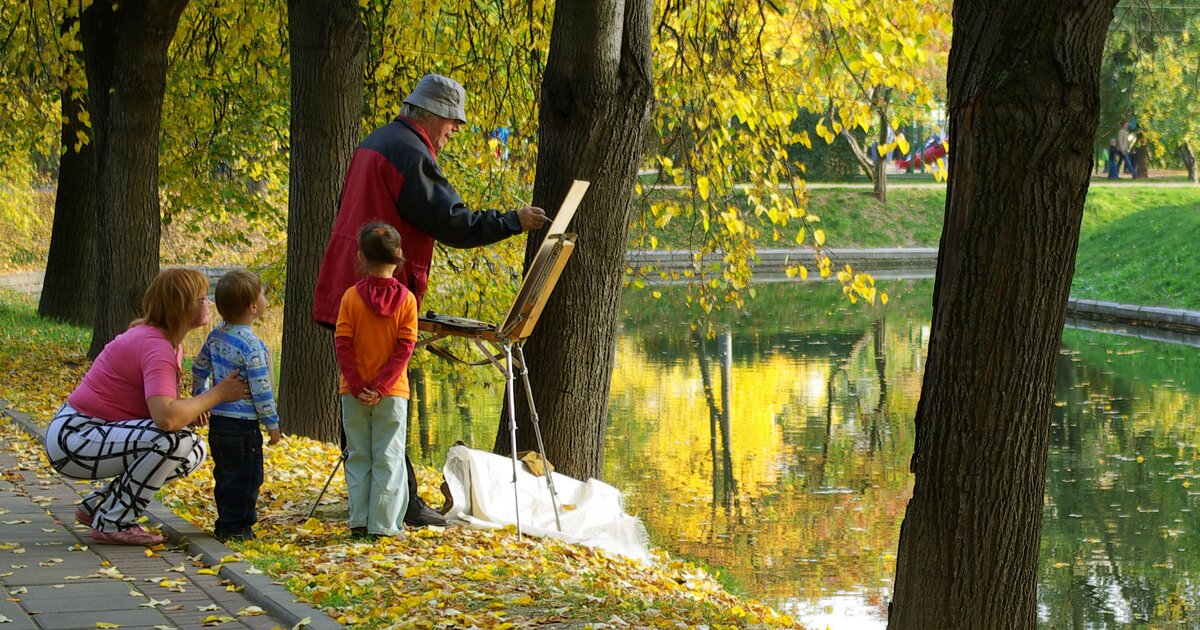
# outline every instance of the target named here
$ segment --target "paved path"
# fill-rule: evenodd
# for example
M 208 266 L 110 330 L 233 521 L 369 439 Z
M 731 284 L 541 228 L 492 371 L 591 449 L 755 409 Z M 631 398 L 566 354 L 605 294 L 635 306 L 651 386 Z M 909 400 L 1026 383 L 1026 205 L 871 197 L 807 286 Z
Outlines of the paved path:
M 80 496 L 90 486 L 56 475 L 46 464 L 39 444 L 9 427 L 2 427 L 4 442 L 0 452 L 0 585 L 6 593 L 0 600 L 0 630 L 119 628 L 124 630 L 175 628 L 183 630 L 207 628 L 268 630 L 293 627 L 307 618 L 304 628 L 335 628 L 342 627 L 307 605 L 295 602 L 290 594 L 245 563 L 233 562 L 209 569 L 234 552 L 155 503 L 150 510 L 151 521 L 160 522 L 171 540 L 164 549 L 93 544 L 89 528 L 75 523 L 73 513 Z M 4 425 L 20 426 L 24 415 L 6 409 Z M 8 405 L 0 400 L 0 410 Z

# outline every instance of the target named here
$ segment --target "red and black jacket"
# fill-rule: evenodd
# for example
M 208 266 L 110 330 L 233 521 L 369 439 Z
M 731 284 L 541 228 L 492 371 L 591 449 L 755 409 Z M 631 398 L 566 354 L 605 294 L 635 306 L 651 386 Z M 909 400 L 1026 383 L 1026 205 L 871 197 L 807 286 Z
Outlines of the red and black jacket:
M 314 296 L 313 317 L 316 322 L 331 328 L 336 324 L 341 296 L 361 276 L 357 266 L 357 233 L 364 224 L 382 220 L 399 230 L 406 261 L 394 276 L 414 294 L 419 308 L 425 293 L 435 240 L 456 248 L 468 248 L 491 244 L 522 232 L 517 212 L 477 211 L 471 210 L 441 172 L 431 143 L 423 130 L 407 119 L 399 117 L 370 134 L 356 150 L 347 171 L 337 217 L 321 264 Z

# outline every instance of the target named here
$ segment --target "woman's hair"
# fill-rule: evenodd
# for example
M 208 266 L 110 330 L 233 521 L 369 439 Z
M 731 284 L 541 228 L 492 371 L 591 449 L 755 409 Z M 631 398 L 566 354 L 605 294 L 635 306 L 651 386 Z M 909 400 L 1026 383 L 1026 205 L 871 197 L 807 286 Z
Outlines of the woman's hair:
M 215 300 L 218 311 L 225 321 L 240 317 L 257 301 L 263 289 L 262 282 L 256 274 L 244 269 L 236 269 L 225 274 L 218 280 L 215 290 Z
M 146 324 L 162 329 L 172 341 L 179 343 L 190 329 L 196 310 L 197 303 L 207 296 L 208 284 L 206 277 L 196 269 L 172 268 L 160 272 L 153 280 L 143 296 L 141 305 L 142 317 L 134 321 L 131 325 Z
M 373 222 L 365 225 L 360 229 L 357 240 L 359 249 L 365 261 L 369 264 L 389 264 L 402 265 L 404 261 L 401 246 L 401 237 L 395 228 L 388 224 L 381 222 Z

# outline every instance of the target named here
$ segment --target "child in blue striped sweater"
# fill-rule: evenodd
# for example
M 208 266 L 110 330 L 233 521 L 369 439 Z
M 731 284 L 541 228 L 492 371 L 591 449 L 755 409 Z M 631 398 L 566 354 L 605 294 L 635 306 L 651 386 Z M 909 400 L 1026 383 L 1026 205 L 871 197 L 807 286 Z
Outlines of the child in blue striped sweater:
M 265 313 L 267 304 L 260 279 L 247 270 L 234 270 L 224 275 L 216 284 L 215 301 L 224 322 L 210 333 L 193 363 L 193 397 L 208 390 L 210 382 L 218 382 L 236 369 L 248 384 L 251 398 L 217 405 L 212 408 L 209 420 L 209 446 L 214 464 L 215 498 L 218 514 L 213 533 L 221 541 L 254 539 L 253 525 L 257 522 L 256 504 L 263 479 L 263 440 L 258 425 L 260 421 L 268 430 L 270 446 L 277 444 L 282 437 L 272 389 L 270 356 L 264 344 L 253 332 L 251 324 Z

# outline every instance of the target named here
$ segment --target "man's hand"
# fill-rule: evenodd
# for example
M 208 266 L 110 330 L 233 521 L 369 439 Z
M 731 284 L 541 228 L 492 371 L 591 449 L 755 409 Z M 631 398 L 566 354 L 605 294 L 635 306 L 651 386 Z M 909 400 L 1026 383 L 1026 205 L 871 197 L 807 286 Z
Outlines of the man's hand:
M 530 206 L 526 206 L 517 211 L 521 227 L 523 231 L 530 231 L 538 229 L 544 226 L 549 220 L 544 210 L 541 208 Z
M 277 428 L 268 430 L 269 439 L 268 441 L 268 445 L 275 445 L 279 443 L 282 438 L 281 430 Z

